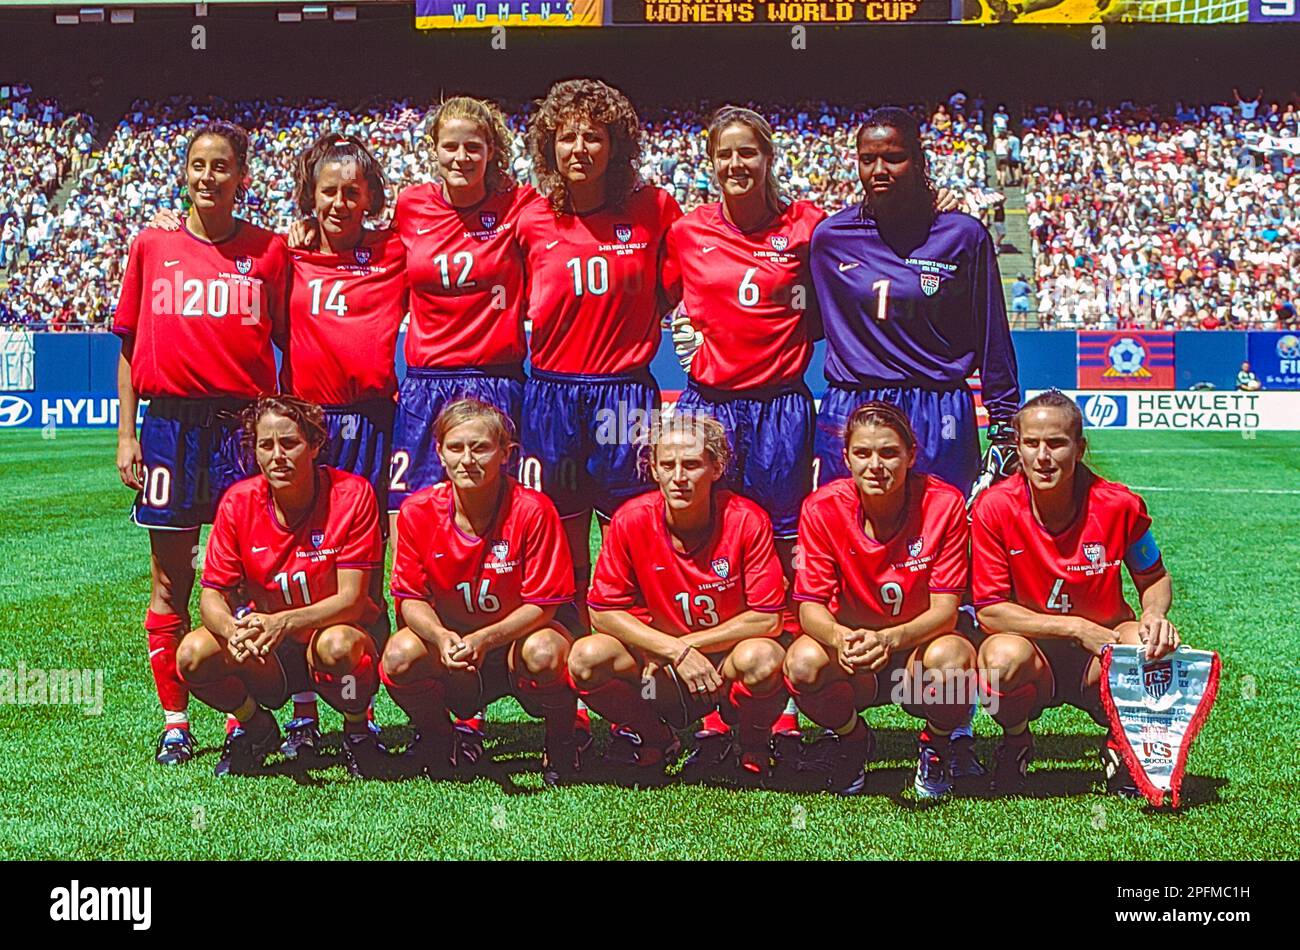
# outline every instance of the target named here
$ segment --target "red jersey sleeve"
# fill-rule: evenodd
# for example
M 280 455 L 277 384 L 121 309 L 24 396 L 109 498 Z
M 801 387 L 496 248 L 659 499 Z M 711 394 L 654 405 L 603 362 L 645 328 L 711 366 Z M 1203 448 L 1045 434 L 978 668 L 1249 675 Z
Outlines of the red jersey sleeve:
M 276 346 L 283 354 L 288 348 L 288 316 L 292 291 L 292 269 L 290 253 L 284 239 L 276 234 L 270 245 L 271 252 L 274 256 L 278 282 L 267 294 L 272 339 Z
M 776 555 L 771 524 L 766 514 L 758 513 L 745 518 L 745 554 L 744 575 L 746 606 L 751 610 L 766 612 L 782 612 L 785 606 L 784 579 L 779 561 Z
M 998 513 L 991 510 L 991 499 L 981 498 L 976 504 L 973 514 L 971 529 L 971 571 L 972 597 L 975 608 L 1012 599 L 1012 587 L 1008 552 L 997 524 Z
M 383 543 L 376 500 L 372 488 L 368 482 L 363 481 L 359 490 L 352 495 L 352 508 L 349 526 L 342 547 L 337 556 L 336 567 L 340 569 L 373 569 L 383 564 Z
M 588 599 L 589 606 L 595 609 L 628 609 L 638 604 L 638 588 L 631 554 L 623 521 L 615 516 L 607 532 L 599 554 Z
M 968 546 L 970 541 L 970 530 L 964 504 L 960 497 L 955 495 L 951 498 L 943 525 L 941 545 L 931 571 L 929 586 L 931 593 L 962 593 L 967 585 L 969 573 Z
M 131 242 L 126 266 L 123 276 L 112 328 L 114 333 L 124 337 L 133 335 L 138 327 L 143 287 L 142 233 Z
M 794 599 L 827 605 L 838 591 L 839 580 L 834 553 L 835 546 L 824 524 L 819 507 L 813 504 L 813 499 L 811 495 L 803 504 L 798 529 L 798 555 L 796 559 Z
M 212 527 L 203 561 L 201 586 L 222 590 L 232 590 L 238 588 L 245 576 L 244 566 L 238 552 L 238 518 L 234 503 L 235 497 L 228 494 L 219 506 Z
M 428 595 L 428 578 L 421 555 L 414 539 L 423 536 L 415 508 L 408 499 L 399 512 L 396 526 L 397 534 L 394 555 L 394 561 L 390 589 L 395 600 L 408 599 L 425 599 Z
M 565 603 L 574 599 L 575 591 L 572 561 L 557 510 L 549 500 L 541 495 L 528 524 L 527 544 L 520 598 L 526 603 L 544 605 Z

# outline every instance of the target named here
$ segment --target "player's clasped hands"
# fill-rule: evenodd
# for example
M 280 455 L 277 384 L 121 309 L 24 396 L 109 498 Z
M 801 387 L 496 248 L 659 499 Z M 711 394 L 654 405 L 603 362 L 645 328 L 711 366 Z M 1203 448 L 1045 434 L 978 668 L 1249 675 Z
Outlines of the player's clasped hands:
M 250 658 L 260 662 L 276 648 L 287 632 L 287 625 L 282 615 L 250 612 L 234 620 L 235 630 L 228 642 L 228 649 L 236 662 L 241 663 Z
M 463 638 L 453 631 L 447 631 L 440 640 L 441 658 L 447 669 L 472 672 L 477 670 L 482 660 L 482 651 L 479 646 L 479 640 L 471 635 Z
M 890 653 L 890 645 L 878 632 L 864 628 L 844 629 L 841 635 L 841 645 L 839 651 L 839 661 L 842 668 L 851 675 L 861 672 L 877 672 L 887 664 Z

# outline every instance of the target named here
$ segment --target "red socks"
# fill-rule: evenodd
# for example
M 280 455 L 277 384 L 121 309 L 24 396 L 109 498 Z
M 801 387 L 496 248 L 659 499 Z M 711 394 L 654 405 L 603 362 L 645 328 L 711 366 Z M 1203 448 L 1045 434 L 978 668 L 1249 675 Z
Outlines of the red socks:
M 737 740 L 741 749 L 766 748 L 771 729 L 784 710 L 788 696 L 779 678 L 775 685 L 771 686 L 766 693 L 756 694 L 741 680 L 733 681 L 728 694 L 728 702 L 735 708 L 737 720 Z
M 159 701 L 165 713 L 185 713 L 188 705 L 188 691 L 177 669 L 176 655 L 180 639 L 185 634 L 186 618 L 176 614 L 163 614 L 148 610 L 143 624 L 147 635 L 149 659 Z
M 431 677 L 405 684 L 393 682 L 384 670 L 382 664 L 378 664 L 379 676 L 394 701 L 408 716 L 411 723 L 424 736 L 449 736 L 453 729 L 446 705 L 443 684 Z
M 585 703 L 608 721 L 622 724 L 636 731 L 648 745 L 665 745 L 672 739 L 671 730 L 662 721 L 648 701 L 642 699 L 639 683 L 618 678 L 614 678 L 596 688 L 578 691 Z
M 360 714 L 365 712 L 379 685 L 379 663 L 373 651 L 367 650 L 353 668 L 345 673 L 329 674 L 317 671 L 313 677 L 317 692 L 329 705 L 343 713 Z
M 785 681 L 787 688 L 795 698 L 799 709 L 818 725 L 828 729 L 838 729 L 844 726 L 857 712 L 853 687 L 848 680 L 836 680 L 819 690 L 798 690 L 787 677 Z

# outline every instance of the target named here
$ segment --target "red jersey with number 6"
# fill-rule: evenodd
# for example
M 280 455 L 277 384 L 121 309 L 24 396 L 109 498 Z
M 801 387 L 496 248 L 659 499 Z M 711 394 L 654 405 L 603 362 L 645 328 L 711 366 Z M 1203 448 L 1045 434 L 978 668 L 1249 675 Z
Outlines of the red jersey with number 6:
M 573 601 L 575 594 L 572 563 L 557 510 L 549 498 L 508 478 L 503 480 L 503 495 L 495 520 L 480 538 L 465 533 L 456 523 L 452 483 L 445 481 L 409 496 L 399 511 L 391 591 L 395 600 L 422 600 L 431 604 L 444 626 L 462 635 L 500 621 L 524 604 L 555 605 Z
M 202 585 L 252 599 L 258 612 L 273 613 L 318 602 L 337 593 L 339 569 L 380 570 L 383 564 L 383 546 L 374 491 L 365 478 L 327 466 L 317 466 L 316 504 L 295 524 L 286 526 L 277 518 L 267 479 L 261 474 L 237 482 L 225 492 L 217 510 L 202 567 Z M 379 618 L 378 606 L 367 597 L 363 615 L 355 622 L 364 626 Z
M 856 484 L 849 477 L 833 481 L 804 500 L 799 525 L 794 600 L 824 604 L 841 625 L 876 630 L 910 621 L 929 608 L 931 593 L 962 594 L 968 579 L 967 547 L 969 538 L 964 498 L 956 488 L 932 475 L 909 474 L 903 522 L 891 538 L 881 541 L 868 537 L 864 530 L 865 518 Z
M 665 500 L 658 490 L 634 498 L 618 509 L 604 538 L 587 603 L 592 610 L 624 610 L 654 629 L 678 637 L 725 622 L 747 610 L 781 613 L 785 605 L 784 580 L 775 550 L 770 519 L 759 505 L 730 491 L 714 489 L 714 526 L 709 538 L 692 551 L 680 552 L 674 545 L 668 531 Z
M 366 231 L 359 246 L 337 254 L 293 250 L 293 279 L 290 299 L 289 346 L 281 366 L 281 390 L 322 405 L 343 406 L 369 399 L 389 397 L 396 392 L 395 347 L 406 304 L 405 251 L 396 233 L 390 230 Z
M 282 237 L 241 220 L 234 234 L 219 244 L 200 239 L 184 228 L 172 231 L 146 227 L 131 243 L 113 324 L 113 333 L 134 340 L 131 361 L 132 386 L 142 397 L 210 398 L 226 396 L 253 398 L 276 391 L 272 333 L 284 327 L 290 274 L 289 252 Z
M 817 205 L 803 200 L 792 202 L 764 228 L 743 233 L 725 218 L 720 202 L 700 206 L 673 224 L 666 239 L 662 281 L 670 303 L 681 302 L 703 340 L 692 361 L 691 374 L 702 385 L 729 390 L 742 390 L 779 385 L 801 380 L 820 332 L 808 263 L 812 231 L 826 215 Z
M 1077 616 L 1109 628 L 1136 617 L 1123 595 L 1121 566 L 1127 563 L 1133 573 L 1164 571 L 1160 556 L 1149 534 L 1151 520 L 1142 499 L 1125 486 L 1098 477 L 1082 465 L 1075 476 L 1084 480 L 1082 502 L 1074 522 L 1058 534 L 1051 534 L 1033 514 L 1029 485 L 1021 472 L 982 492 L 975 506 L 972 521 L 973 597 L 976 608 L 1008 600 L 1036 612 Z
M 676 200 L 662 189 L 646 186 L 634 192 L 621 209 L 602 208 L 587 214 L 555 214 L 543 198 L 531 203 L 521 215 L 519 239 L 525 254 L 529 288 L 528 314 L 532 321 L 531 362 L 536 369 L 563 374 L 615 375 L 638 370 L 650 364 L 661 337 L 658 276 L 663 239 L 671 223 L 682 215 Z

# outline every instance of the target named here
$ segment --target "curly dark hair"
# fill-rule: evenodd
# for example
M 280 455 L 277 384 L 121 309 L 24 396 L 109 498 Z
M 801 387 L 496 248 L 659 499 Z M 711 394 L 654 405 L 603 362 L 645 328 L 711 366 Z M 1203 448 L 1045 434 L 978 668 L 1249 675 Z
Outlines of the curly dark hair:
M 870 111 L 859 128 L 855 138 L 855 144 L 867 129 L 879 127 L 891 128 L 897 131 L 917 173 L 920 185 L 927 197 L 932 213 L 937 207 L 937 193 L 929 174 L 929 169 L 922 141 L 919 122 L 910 112 L 902 108 L 891 106 L 883 106 Z M 864 209 L 867 199 L 864 195 Z
M 611 154 L 605 180 L 606 205 L 616 208 L 622 207 L 638 186 L 642 147 L 640 123 L 634 108 L 626 96 L 606 83 L 592 79 L 574 79 L 555 83 L 540 103 L 527 132 L 528 147 L 538 179 L 538 187 L 556 213 L 572 212 L 572 208 L 565 181 L 555 164 L 555 142 L 557 131 L 565 121 L 577 119 L 605 125 L 611 140 Z
M 242 447 L 249 457 L 253 456 L 257 440 L 256 433 L 257 424 L 264 415 L 272 413 L 294 420 L 306 442 L 314 448 L 323 446 L 329 436 L 324 420 L 322 407 L 312 402 L 287 395 L 279 394 L 261 397 L 242 411 L 240 419 Z
M 319 137 L 305 150 L 298 155 L 295 165 L 293 200 L 298 211 L 309 217 L 315 217 L 315 185 L 323 167 L 330 162 L 353 162 L 367 184 L 371 199 L 365 214 L 376 215 L 383 211 L 386 201 L 386 180 L 381 166 L 362 140 L 356 136 L 336 133 L 327 133 Z
M 235 123 L 223 120 L 207 121 L 194 129 L 186 143 L 185 157 L 180 176 L 180 187 L 182 192 L 187 192 L 188 185 L 185 168 L 188 164 L 191 152 L 198 141 L 207 135 L 224 139 L 235 154 L 237 165 L 241 173 L 241 180 L 236 190 L 236 200 L 241 201 L 248 195 L 248 175 L 250 167 L 250 138 L 248 132 Z

